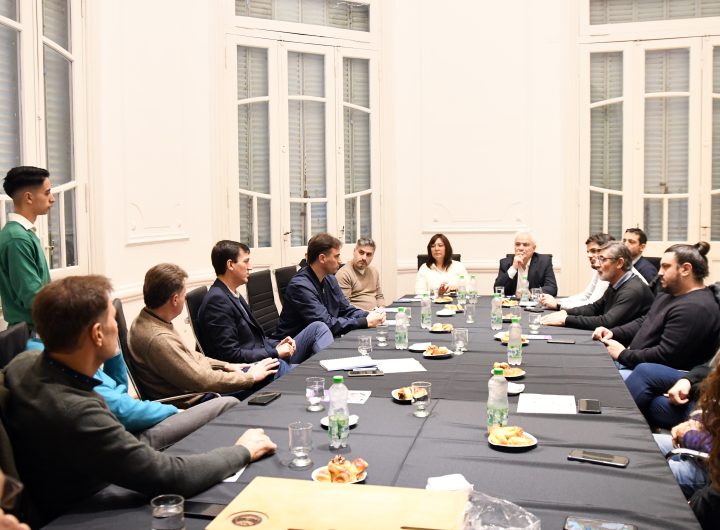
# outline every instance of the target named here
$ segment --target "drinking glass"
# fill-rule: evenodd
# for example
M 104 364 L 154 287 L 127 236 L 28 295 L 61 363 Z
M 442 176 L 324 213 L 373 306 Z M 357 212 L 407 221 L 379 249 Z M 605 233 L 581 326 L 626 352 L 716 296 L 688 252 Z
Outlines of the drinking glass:
M 413 413 L 414 416 L 423 418 L 429 416 L 429 412 L 428 410 L 430 399 L 431 383 L 420 381 L 411 383 L 413 401 L 416 410 Z
M 387 324 L 379 324 L 376 329 L 377 329 L 377 333 L 376 337 L 377 341 L 377 347 L 383 347 L 387 346 L 388 328 Z
M 453 328 L 452 335 L 455 355 L 462 355 L 463 351 L 467 351 L 466 347 L 468 343 L 468 328 Z
M 152 530 L 185 530 L 184 509 L 184 497 L 174 494 L 166 494 L 154 497 L 151 501 L 152 513 Z
M 475 316 L 476 304 L 469 299 L 465 307 L 466 323 L 470 324 L 475 322 Z
M 309 456 L 312 449 L 312 424 L 307 422 L 294 422 L 289 424 L 288 428 L 289 436 L 289 448 L 293 458 L 288 466 L 294 469 L 305 469 L 312 465 L 312 461 Z
M 364 356 L 372 354 L 372 336 L 363 335 L 358 337 L 358 346 L 357 348 L 359 353 Z
M 409 321 L 412 317 L 412 312 L 411 307 L 407 306 L 405 308 L 405 313 L 408 320 Z
M 458 291 L 457 298 L 457 304 L 463 306 L 467 303 L 467 293 L 465 292 Z
M 494 288 L 494 292 L 500 294 L 500 296 L 501 298 L 505 296 L 504 289 L 504 287 L 500 286 Z
M 529 325 L 532 334 L 537 334 L 539 329 L 540 329 L 541 324 L 542 314 L 538 313 L 536 313 L 530 318 Z
M 515 306 L 508 308 L 508 313 L 512 315 L 513 316 L 517 316 L 522 322 L 522 308 L 518 305 L 519 306 Z
M 306 380 L 306 397 L 308 404 L 305 410 L 312 412 L 316 412 L 324 410 L 323 400 L 325 395 L 325 379 L 322 377 L 308 377 Z
M 531 291 L 531 300 L 537 303 L 538 304 L 540 303 L 540 299 L 543 293 L 541 287 L 537 287 L 539 288 L 532 288 Z

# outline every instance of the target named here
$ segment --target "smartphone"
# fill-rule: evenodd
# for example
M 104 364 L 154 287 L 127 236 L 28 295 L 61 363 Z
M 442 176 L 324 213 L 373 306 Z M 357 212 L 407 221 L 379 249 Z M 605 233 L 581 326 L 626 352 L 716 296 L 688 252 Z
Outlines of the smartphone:
M 637 526 L 632 524 L 595 519 L 573 516 L 567 516 L 563 529 L 566 530 L 637 530 Z
M 227 505 L 192 501 L 185 501 L 184 506 L 184 514 L 188 517 L 193 517 L 211 520 L 218 516 Z
M 282 393 L 276 392 L 259 392 L 251 397 L 247 402 L 248 404 L 253 405 L 259 405 L 263 406 L 266 405 L 280 397 Z
M 571 451 L 567 458 L 569 460 L 573 460 L 617 467 L 625 468 L 629 463 L 629 458 L 622 456 L 580 449 L 576 449 Z
M 578 413 L 598 414 L 602 413 L 601 412 L 600 401 L 595 399 L 578 399 Z
M 349 371 L 347 375 L 350 377 L 377 376 L 385 375 L 383 371 L 376 367 L 372 367 L 368 368 L 360 368 Z
M 547 343 L 552 344 L 575 344 L 576 342 L 575 340 L 569 339 L 549 339 L 548 338 Z
M 528 312 L 539 313 L 543 313 L 545 308 L 541 305 L 537 305 L 535 306 L 527 307 L 526 306 L 524 310 Z

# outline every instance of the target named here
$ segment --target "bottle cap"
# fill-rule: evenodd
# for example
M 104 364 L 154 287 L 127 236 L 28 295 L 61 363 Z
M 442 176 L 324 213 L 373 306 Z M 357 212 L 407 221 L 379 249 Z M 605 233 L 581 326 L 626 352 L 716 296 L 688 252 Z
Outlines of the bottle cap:
M 515 324 L 520 322 L 520 317 L 516 315 L 513 315 L 511 318 L 511 323 Z
M 425 298 L 429 298 L 429 292 L 425 291 L 424 293 L 423 291 L 422 297 Z
M 504 374 L 504 369 L 502 368 L 493 368 L 493 375 L 498 375 L 503 376 Z
M 493 298 L 498 298 L 500 297 L 500 293 L 495 292 L 494 294 L 493 292 Z
M 398 307 L 398 308 L 397 312 L 400 313 L 405 313 L 405 307 Z
M 340 375 L 337 375 L 333 376 L 333 383 L 335 384 L 339 384 L 344 382 L 344 377 Z

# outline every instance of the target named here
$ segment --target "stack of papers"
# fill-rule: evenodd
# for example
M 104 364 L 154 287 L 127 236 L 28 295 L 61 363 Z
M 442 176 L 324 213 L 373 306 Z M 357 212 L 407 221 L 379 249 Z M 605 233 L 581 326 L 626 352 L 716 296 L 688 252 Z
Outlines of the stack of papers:
M 358 368 L 363 368 L 376 366 L 377 362 L 369 356 L 356 356 L 356 357 L 322 360 L 319 364 L 328 371 L 350 370 Z
M 535 413 L 558 414 L 576 414 L 576 404 L 574 395 L 550 395 L 525 393 L 520 395 L 518 402 L 517 409 L 517 413 Z
M 427 371 L 420 362 L 413 358 L 402 358 L 398 359 L 385 359 L 376 361 L 377 367 L 386 374 L 393 373 L 420 372 Z

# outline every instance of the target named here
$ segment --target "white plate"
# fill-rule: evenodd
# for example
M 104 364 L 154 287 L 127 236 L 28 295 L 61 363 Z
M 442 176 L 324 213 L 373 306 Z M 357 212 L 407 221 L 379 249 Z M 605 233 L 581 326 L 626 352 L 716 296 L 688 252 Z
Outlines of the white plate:
M 519 379 L 525 376 L 526 372 L 526 371 L 521 368 L 520 369 L 521 372 L 516 375 L 511 376 L 505 375 L 504 376 L 508 381 L 513 380 Z M 493 375 L 493 369 L 491 369 L 490 374 Z M 513 368 L 515 367 L 510 367 Z
M 523 392 L 525 388 L 525 384 L 519 384 L 508 381 L 507 395 L 517 395 Z
M 443 309 L 436 312 L 437 317 L 438 316 L 454 316 L 456 313 L 456 311 L 447 309 Z
M 425 342 L 421 343 L 417 343 L 413 344 L 408 347 L 408 350 L 412 352 L 425 352 L 427 349 L 432 343 L 430 342 Z
M 452 357 L 453 357 L 453 352 L 449 350 L 445 353 L 432 355 L 427 352 L 427 351 L 423 353 L 423 357 L 427 359 L 446 359 Z
M 358 422 L 359 418 L 359 416 L 354 414 L 350 414 L 352 415 L 349 415 L 349 427 L 351 428 L 355 426 Z M 325 428 L 328 428 L 328 417 L 326 416 L 320 420 L 321 425 Z
M 312 476 L 313 481 L 319 482 L 316 477 L 317 474 L 322 471 L 327 469 L 327 466 L 324 466 L 313 470 L 311 477 Z M 365 471 L 360 475 L 358 476 L 357 480 L 349 483 L 352 484 L 362 482 L 366 479 L 367 475 L 367 471 Z
M 527 445 L 519 446 L 506 445 L 493 443 L 488 436 L 488 442 L 490 445 L 492 447 L 499 450 L 503 450 L 513 452 L 517 452 L 531 449 L 536 447 L 538 442 L 537 438 L 528 432 L 523 432 L 531 441 L 531 443 Z
M 526 302 L 521 302 L 518 304 L 522 307 L 533 307 L 537 305 L 537 302 L 533 301 L 530 301 Z

